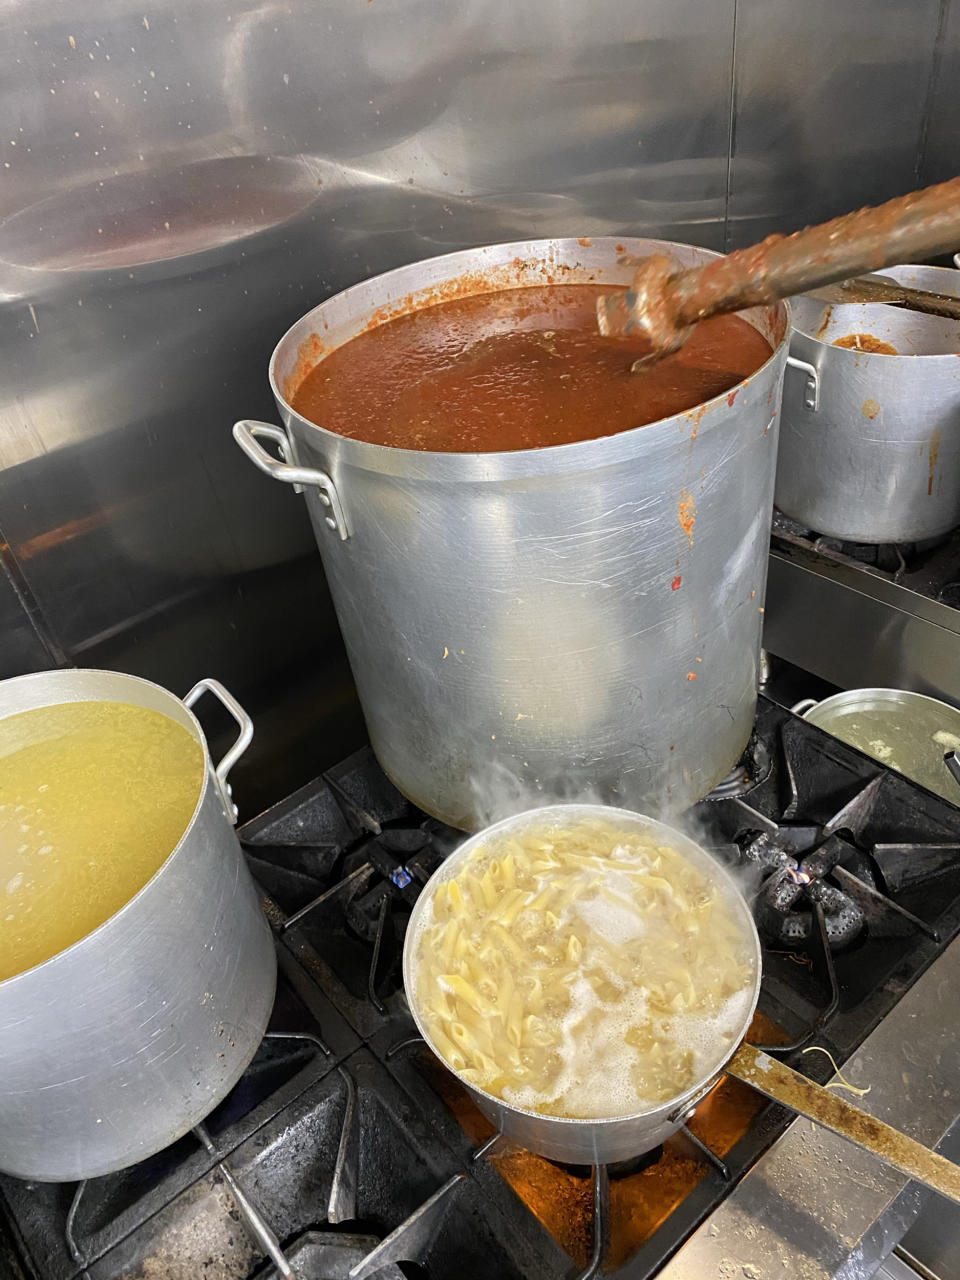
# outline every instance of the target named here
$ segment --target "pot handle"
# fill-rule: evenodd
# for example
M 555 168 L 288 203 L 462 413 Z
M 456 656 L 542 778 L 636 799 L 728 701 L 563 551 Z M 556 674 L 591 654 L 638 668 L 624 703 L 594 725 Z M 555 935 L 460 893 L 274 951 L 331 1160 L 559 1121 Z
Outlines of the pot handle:
M 299 466 L 293 459 L 291 441 L 282 427 L 254 420 L 242 420 L 235 423 L 232 430 L 235 441 L 250 460 L 262 471 L 273 478 L 292 484 L 295 492 L 302 492 L 305 486 L 315 487 L 326 511 L 325 522 L 330 529 L 338 533 L 341 540 L 347 540 L 349 534 L 342 504 L 333 480 L 325 471 Z M 281 456 L 276 459 L 260 443 L 260 438 L 268 439 L 276 445 Z
M 807 375 L 803 399 L 804 407 L 813 412 L 818 411 L 820 406 L 820 377 L 818 369 L 812 363 L 788 354 L 787 365 Z
M 812 1120 L 878 1157 L 887 1164 L 956 1202 L 960 1202 L 960 1166 L 808 1079 L 785 1064 L 744 1041 L 724 1067 L 727 1074 L 750 1086 L 765 1096 Z
M 799 701 L 790 708 L 791 713 L 795 715 L 804 716 L 806 712 L 819 704 L 817 699 L 808 697 Z
M 229 772 L 250 744 L 254 731 L 253 722 L 247 713 L 220 682 L 212 678 L 199 680 L 183 699 L 183 703 L 191 709 L 205 691 L 213 694 L 233 717 L 239 726 L 239 733 L 234 743 L 214 769 L 215 780 L 225 812 L 232 823 L 237 823 L 238 809 L 232 798 L 232 790 L 228 781 Z

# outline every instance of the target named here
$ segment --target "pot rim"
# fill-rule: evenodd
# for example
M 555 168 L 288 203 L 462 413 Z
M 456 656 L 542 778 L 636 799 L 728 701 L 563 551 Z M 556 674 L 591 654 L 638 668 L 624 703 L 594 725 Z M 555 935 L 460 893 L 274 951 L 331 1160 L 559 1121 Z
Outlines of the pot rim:
M 526 810 L 501 820 L 468 837 L 443 861 L 426 882 L 412 910 L 404 941 L 402 972 L 406 1000 L 418 1032 L 441 1065 L 467 1089 L 481 1096 L 495 1108 L 536 1120 L 566 1130 L 601 1125 L 618 1126 L 683 1113 L 687 1107 L 701 1098 L 722 1074 L 725 1066 L 745 1038 L 755 1012 L 760 992 L 762 969 L 762 951 L 758 932 L 747 902 L 729 871 L 703 847 L 677 828 L 635 811 L 594 803 L 559 803 Z M 752 998 L 731 1047 L 717 1064 L 685 1090 L 664 1102 L 631 1114 L 601 1117 L 576 1117 L 554 1116 L 516 1105 L 464 1079 L 436 1049 L 419 1013 L 412 978 L 415 962 L 413 952 L 419 928 L 419 919 L 437 886 L 482 843 L 511 829 L 544 820 L 559 814 L 601 816 L 608 819 L 618 819 L 661 833 L 683 852 L 685 846 L 691 846 L 707 862 L 718 880 L 726 886 L 735 902 L 741 906 L 745 930 L 753 943 L 754 974 Z
M 837 347 L 805 329 L 793 325 L 791 320 L 789 338 L 800 337 L 814 345 L 815 349 L 837 351 L 839 359 L 861 361 L 865 358 L 881 359 L 885 362 L 898 361 L 956 361 L 957 353 L 946 352 L 916 353 L 899 353 L 892 355 L 875 352 L 858 351 L 852 348 Z M 897 283 L 904 283 L 891 273 L 898 271 L 921 270 L 942 272 L 951 278 L 958 291 L 956 295 L 960 299 L 960 269 L 913 263 L 904 263 L 882 269 L 872 274 L 886 276 Z M 890 304 L 848 302 L 844 303 L 821 304 L 821 310 L 830 305 L 834 312 L 860 309 L 870 306 L 882 307 Z M 798 295 L 805 298 L 810 295 Z
M 802 712 L 802 718 L 808 719 L 818 711 L 825 708 L 829 711 L 846 709 L 870 698 L 892 703 L 898 701 L 908 704 L 924 703 L 945 710 L 960 719 L 960 708 L 937 698 L 911 690 L 900 689 L 889 687 L 865 687 L 841 691 L 822 699 Z
M 58 962 L 63 962 L 80 948 L 90 943 L 138 902 L 146 893 L 184 846 L 195 826 L 212 781 L 211 777 L 212 763 L 205 735 L 194 713 L 177 695 L 153 681 L 132 674 L 103 669 L 70 667 L 33 672 L 0 681 L 0 689 L 49 681 L 67 684 L 72 676 L 88 676 L 117 679 L 127 683 L 151 689 L 173 701 L 190 722 L 194 736 L 201 746 L 203 757 L 203 777 L 197 800 L 189 821 L 179 841 L 148 880 L 114 912 L 87 934 L 40 962 L 0 981 L 0 997 L 15 984 Z M 48 706 L 59 705 L 55 699 L 0 716 L 0 723 L 14 715 Z M 69 701 L 111 701 L 116 699 L 85 697 Z
M 721 394 L 669 417 L 610 435 L 537 448 L 483 452 L 429 451 L 382 445 L 336 433 L 300 415 L 289 402 L 279 384 L 277 368 L 282 349 L 300 325 L 313 318 L 322 323 L 324 308 L 371 287 L 414 272 L 425 264 L 463 264 L 443 277 L 446 282 L 478 270 L 478 255 L 490 253 L 508 259 L 534 256 L 547 266 L 552 254 L 558 265 L 568 257 L 583 258 L 585 249 L 574 236 L 481 245 L 414 261 L 359 281 L 319 303 L 288 328 L 275 346 L 268 365 L 269 386 L 282 413 L 310 431 L 355 453 L 357 462 L 375 471 L 392 471 L 391 459 L 418 459 L 426 470 L 453 464 L 461 470 L 468 458 L 476 468 L 492 467 L 500 471 L 507 460 L 535 458 L 579 460 L 585 452 L 614 440 L 633 441 L 640 431 L 662 439 L 675 419 L 693 415 L 701 431 L 709 427 L 711 411 L 743 390 L 782 357 L 793 332 L 789 304 L 785 299 L 765 309 L 783 312 L 785 326 L 781 339 L 772 343 L 771 355 L 755 371 Z M 606 236 L 590 238 L 588 249 L 610 250 L 612 267 L 622 253 L 636 252 L 641 245 L 651 252 L 691 249 L 714 260 L 725 255 L 705 247 L 651 238 Z M 398 316 L 418 309 L 415 300 L 420 292 L 428 296 L 437 285 L 414 287 L 406 296 L 415 302 Z M 489 265 L 491 272 L 503 266 L 498 256 Z M 498 289 L 527 287 L 523 284 L 503 284 Z M 366 304 L 366 311 L 376 313 L 377 303 Z M 444 301 L 435 299 L 421 308 Z M 337 350 L 350 337 L 330 349 Z M 470 296 L 489 291 L 478 289 Z M 764 307 L 745 309 L 760 312 Z

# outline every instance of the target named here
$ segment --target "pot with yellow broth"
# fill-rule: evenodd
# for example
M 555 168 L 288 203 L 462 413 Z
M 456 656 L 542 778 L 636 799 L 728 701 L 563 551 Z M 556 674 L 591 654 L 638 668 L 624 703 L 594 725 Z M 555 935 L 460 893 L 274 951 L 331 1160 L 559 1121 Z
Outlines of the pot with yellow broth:
M 112 1172 L 152 1155 L 188 1131 L 225 1097 L 244 1071 L 260 1042 L 273 1004 L 276 964 L 272 939 L 232 825 L 236 815 L 226 782 L 229 769 L 251 739 L 252 725 L 240 705 L 214 680 L 200 681 L 183 700 L 147 680 L 112 672 L 61 669 L 0 681 L 0 1091 L 0 1171 L 35 1181 L 71 1182 Z M 191 707 L 203 695 L 218 699 L 238 721 L 238 741 L 215 767 Z

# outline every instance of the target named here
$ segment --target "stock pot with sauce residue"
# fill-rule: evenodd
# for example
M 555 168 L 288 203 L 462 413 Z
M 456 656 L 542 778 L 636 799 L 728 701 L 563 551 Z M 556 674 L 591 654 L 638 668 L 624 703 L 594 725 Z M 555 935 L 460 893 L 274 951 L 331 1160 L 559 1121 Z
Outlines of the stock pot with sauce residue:
M 773 350 L 752 375 L 693 409 L 638 427 L 565 444 L 496 452 L 432 452 L 353 439 L 305 419 L 292 405 L 299 385 L 323 356 L 381 321 L 454 297 L 552 283 L 624 286 L 632 276 L 623 254 L 669 253 L 681 267 L 717 257 L 707 250 L 658 241 L 585 239 L 522 242 L 474 249 L 413 264 L 358 284 L 314 308 L 283 336 L 270 361 L 270 380 L 284 426 L 237 422 L 234 437 L 260 470 L 303 489 L 374 750 L 382 767 L 401 792 L 426 811 L 460 829 L 476 830 L 493 816 L 488 798 L 506 782 L 515 797 L 595 795 L 656 812 L 680 811 L 707 793 L 733 767 L 748 741 L 754 719 L 787 317 L 784 304 L 740 313 Z

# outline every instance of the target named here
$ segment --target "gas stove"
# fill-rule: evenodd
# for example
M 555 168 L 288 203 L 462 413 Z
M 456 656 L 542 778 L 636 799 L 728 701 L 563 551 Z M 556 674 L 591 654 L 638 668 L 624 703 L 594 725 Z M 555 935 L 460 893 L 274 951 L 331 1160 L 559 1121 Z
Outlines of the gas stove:
M 723 1079 L 670 1141 L 630 1163 L 592 1169 L 554 1164 L 501 1138 L 417 1036 L 402 993 L 400 957 L 408 915 L 421 887 L 463 836 L 415 809 L 386 780 L 369 751 L 361 751 L 247 825 L 239 832 L 276 938 L 281 977 L 269 1033 L 239 1085 L 193 1134 L 132 1169 L 77 1185 L 32 1184 L 0 1177 L 0 1274 L 32 1280 L 238 1280 L 249 1277 L 505 1278 L 651 1277 L 720 1206 L 790 1122 L 790 1115 L 733 1080 Z M 761 697 L 752 741 L 736 771 L 683 819 L 687 828 L 749 882 L 765 952 L 762 996 L 750 1037 L 820 1082 L 856 1050 L 960 930 L 960 835 L 953 807 Z

